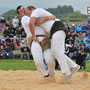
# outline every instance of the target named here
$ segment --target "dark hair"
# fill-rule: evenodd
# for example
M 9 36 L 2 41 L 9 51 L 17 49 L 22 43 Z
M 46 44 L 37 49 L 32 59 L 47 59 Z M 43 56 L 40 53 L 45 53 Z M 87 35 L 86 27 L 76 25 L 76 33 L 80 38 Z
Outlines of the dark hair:
M 20 6 L 22 5 L 18 6 L 16 10 L 18 14 L 19 14 L 18 10 L 23 6 Z
M 31 11 L 33 9 L 37 9 L 33 6 L 28 6 L 27 9 Z

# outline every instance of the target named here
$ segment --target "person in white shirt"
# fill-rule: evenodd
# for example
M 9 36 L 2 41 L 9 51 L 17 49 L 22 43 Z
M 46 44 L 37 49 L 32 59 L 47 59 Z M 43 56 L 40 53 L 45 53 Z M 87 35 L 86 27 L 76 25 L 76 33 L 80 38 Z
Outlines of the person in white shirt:
M 44 24 L 39 24 L 50 36 L 51 40 L 51 52 L 54 58 L 55 59 L 57 60 L 61 68 L 61 70 L 65 77 L 64 82 L 65 83 L 66 83 L 70 80 L 72 75 L 77 71 L 79 70 L 80 66 L 78 65 L 74 62 L 66 55 L 65 56 L 65 51 L 64 44 L 65 46 L 65 41 L 67 30 L 66 26 L 58 19 L 54 19 L 56 20 L 49 20 L 43 23 Z M 26 13 L 28 13 L 28 10 L 31 14 L 30 18 L 31 17 L 29 24 L 30 29 L 32 34 L 33 40 L 36 41 L 37 39 L 35 33 L 35 25 L 38 18 L 47 16 L 51 16 L 53 15 L 49 12 L 41 8 L 37 8 L 37 9 L 33 6 L 28 6 L 26 9 Z M 36 23 L 38 24 L 38 22 Z
M 43 53 L 41 45 L 36 41 L 31 41 L 33 42 L 29 45 L 31 46 L 30 49 L 31 47 L 31 52 L 35 62 L 36 66 L 38 70 L 43 76 L 43 77 L 54 76 L 55 72 L 55 62 L 51 54 L 50 48 L 46 49 Z M 29 29 L 29 25 L 30 17 L 25 15 L 25 10 L 23 6 L 19 6 L 18 8 L 17 6 L 17 11 L 22 18 L 21 17 L 21 22 L 25 31 L 27 35 L 27 39 L 30 40 L 31 37 L 32 39 L 32 35 L 30 30 Z M 35 26 L 35 35 L 38 35 L 40 37 L 37 37 L 38 41 L 41 41 L 45 38 L 41 36 L 41 35 L 45 36 L 46 34 L 44 30 L 40 27 L 39 26 Z M 47 73 L 44 67 L 43 59 L 44 57 L 48 66 L 48 71 Z M 47 20 L 47 19 L 48 18 L 44 19 Z
M 13 27 L 16 28 L 18 26 L 19 20 L 17 17 L 16 15 L 12 21 Z

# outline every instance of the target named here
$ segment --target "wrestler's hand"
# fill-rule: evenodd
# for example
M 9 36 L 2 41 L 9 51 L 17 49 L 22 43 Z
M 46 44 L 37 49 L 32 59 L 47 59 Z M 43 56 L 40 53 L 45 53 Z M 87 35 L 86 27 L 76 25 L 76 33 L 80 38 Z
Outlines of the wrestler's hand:
M 35 34 L 33 37 L 32 35 L 33 41 L 37 41 L 37 38 Z
M 47 16 L 47 19 L 50 20 L 55 20 L 56 18 L 56 16 L 52 15 L 54 16 Z

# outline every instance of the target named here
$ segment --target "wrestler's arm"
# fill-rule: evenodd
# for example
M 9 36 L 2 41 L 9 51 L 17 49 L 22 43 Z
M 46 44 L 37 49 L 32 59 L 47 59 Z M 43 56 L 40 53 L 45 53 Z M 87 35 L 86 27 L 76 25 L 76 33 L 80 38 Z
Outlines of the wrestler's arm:
M 30 28 L 33 40 L 36 41 L 37 39 L 35 33 L 35 25 L 37 18 L 35 17 L 31 17 L 30 21 L 29 22 L 29 28 Z
M 42 24 L 47 21 L 50 20 L 55 20 L 56 18 L 56 16 L 45 16 L 47 17 L 43 17 L 37 18 L 37 19 L 35 24 L 38 25 Z

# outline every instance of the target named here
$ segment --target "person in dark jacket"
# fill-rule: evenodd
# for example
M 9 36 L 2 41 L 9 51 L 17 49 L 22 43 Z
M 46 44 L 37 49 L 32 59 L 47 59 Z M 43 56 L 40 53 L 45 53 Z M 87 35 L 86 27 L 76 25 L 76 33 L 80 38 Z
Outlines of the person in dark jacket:
M 5 37 L 10 35 L 10 31 L 9 30 L 7 26 L 3 33 L 4 38 Z
M 80 65 L 80 68 L 81 70 L 83 65 L 83 69 L 86 69 L 86 55 L 83 49 L 82 51 L 81 49 L 80 53 L 77 54 L 76 61 L 77 64 Z
M 8 55 L 11 60 L 12 58 L 12 54 L 10 46 L 6 46 L 5 49 L 5 53 L 7 57 Z

